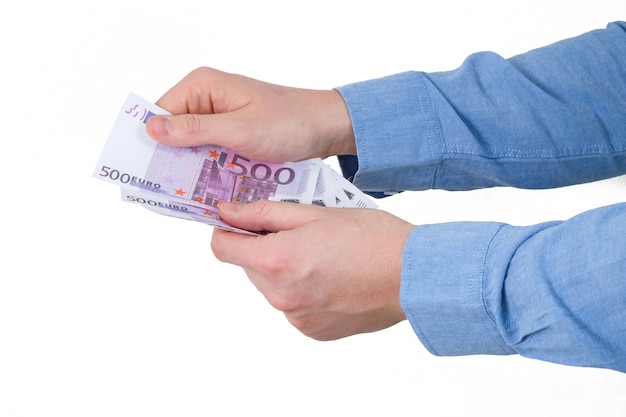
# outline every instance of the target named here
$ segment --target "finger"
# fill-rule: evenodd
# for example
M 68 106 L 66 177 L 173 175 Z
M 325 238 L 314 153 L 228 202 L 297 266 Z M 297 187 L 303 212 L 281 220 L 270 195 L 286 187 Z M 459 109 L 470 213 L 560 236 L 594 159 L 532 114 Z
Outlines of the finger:
M 209 113 L 214 113 L 213 104 L 211 98 L 214 92 L 220 89 L 223 84 L 220 80 L 229 74 L 209 68 L 203 67 L 198 68 L 191 72 L 165 93 L 156 103 L 160 107 L 168 111 L 173 114 L 196 113 L 204 114 Z
M 241 204 L 233 203 L 222 203 L 220 206 L 220 216 L 229 224 L 236 227 L 257 232 L 265 231 L 274 232 L 289 230 L 293 229 L 311 221 L 319 219 L 323 214 L 323 210 L 332 210 L 329 208 L 324 208 L 315 206 L 281 202 L 274 202 L 267 200 L 259 200 L 252 203 Z
M 196 111 L 194 112 L 190 111 L 190 103 L 192 102 L 192 98 L 188 96 L 188 93 L 181 88 L 179 83 L 171 89 L 154 104 L 166 110 L 170 113 L 175 114 L 198 113 L 211 113 L 208 111 L 202 111 L 204 112 Z
M 238 138 L 242 122 L 238 120 L 236 112 L 224 114 L 185 114 L 169 116 L 152 116 L 146 123 L 147 132 L 151 137 L 161 143 L 172 146 L 182 147 L 199 146 L 209 144 L 225 146 L 234 149 L 238 148 Z
M 245 269 L 252 268 L 262 259 L 264 259 L 266 251 L 268 250 L 267 246 L 263 241 L 263 236 L 257 237 L 219 229 L 215 228 L 213 232 L 211 244 L 211 248 L 216 258 L 221 261 L 242 267 Z

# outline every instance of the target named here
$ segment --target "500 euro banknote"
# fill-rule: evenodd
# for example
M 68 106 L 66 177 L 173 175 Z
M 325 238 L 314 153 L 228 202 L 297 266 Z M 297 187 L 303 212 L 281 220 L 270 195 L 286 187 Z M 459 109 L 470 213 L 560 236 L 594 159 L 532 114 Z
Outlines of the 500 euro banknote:
M 92 176 L 133 192 L 127 194 L 136 197 L 124 200 L 140 204 L 153 211 L 178 217 L 229 228 L 217 215 L 217 207 L 223 202 L 247 203 L 261 199 L 338 207 L 376 207 L 368 197 L 319 159 L 314 159 L 293 163 L 270 163 L 248 158 L 230 149 L 216 145 L 208 145 L 184 148 L 163 145 L 150 138 L 144 125 L 151 116 L 168 112 L 130 92 L 118 115 Z M 159 203 L 157 207 L 139 203 L 148 200 Z M 181 212 L 180 207 L 187 207 L 187 213 Z M 204 219 L 198 213 L 211 218 Z

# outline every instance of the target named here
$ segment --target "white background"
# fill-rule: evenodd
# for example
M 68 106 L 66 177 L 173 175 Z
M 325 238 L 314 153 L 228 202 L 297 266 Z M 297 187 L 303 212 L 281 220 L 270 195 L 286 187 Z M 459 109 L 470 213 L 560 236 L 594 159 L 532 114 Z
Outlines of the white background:
M 471 53 L 487 49 L 510 56 L 626 18 L 626 1 L 526 0 L 522 1 L 474 0 L 352 0 L 58 1 L 3 0 L 0 4 L 0 186 L 0 208 L 0 416 L 205 416 L 266 415 L 283 416 L 406 415 L 435 416 L 624 416 L 626 412 L 626 376 L 612 371 L 565 367 L 517 357 L 486 357 L 436 358 L 425 351 L 406 322 L 384 331 L 321 344 L 301 335 L 257 293 L 240 269 L 219 263 L 210 252 L 211 227 L 163 217 L 119 201 L 118 189 L 90 177 L 113 120 L 129 90 L 153 101 L 192 69 L 205 65 L 281 84 L 314 88 L 328 88 L 412 69 L 429 71 L 454 69 Z M 416 224 L 457 220 L 499 220 L 521 225 L 567 217 L 590 208 L 626 199 L 626 179 L 621 178 L 547 192 L 496 189 L 464 193 L 428 192 L 404 194 L 381 202 L 382 207 Z

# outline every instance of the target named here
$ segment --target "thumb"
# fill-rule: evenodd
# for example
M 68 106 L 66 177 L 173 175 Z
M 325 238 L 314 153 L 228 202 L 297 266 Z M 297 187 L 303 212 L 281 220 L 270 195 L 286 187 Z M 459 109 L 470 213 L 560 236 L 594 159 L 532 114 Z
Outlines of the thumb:
M 321 207 L 283 202 L 275 202 L 267 200 L 260 200 L 250 203 L 225 203 L 220 204 L 219 213 L 223 220 L 232 226 L 252 231 L 259 232 L 264 231 L 275 232 L 293 229 L 311 221 L 319 218 L 321 213 Z
M 231 143 L 223 143 L 223 138 L 234 138 L 234 124 L 231 115 L 227 114 L 181 114 L 168 116 L 160 115 L 156 115 L 149 118 L 146 124 L 147 133 L 154 139 L 159 142 L 171 146 L 184 147 L 199 146 L 208 144 L 221 145 L 231 148 L 236 148 L 235 144 Z

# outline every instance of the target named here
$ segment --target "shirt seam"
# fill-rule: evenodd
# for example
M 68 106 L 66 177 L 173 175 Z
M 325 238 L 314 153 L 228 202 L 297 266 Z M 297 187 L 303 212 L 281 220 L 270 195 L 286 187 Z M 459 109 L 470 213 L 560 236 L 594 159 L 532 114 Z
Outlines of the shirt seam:
M 434 105 L 425 82 L 426 76 L 423 72 L 418 72 L 420 85 L 423 92 L 421 95 L 417 85 L 415 87 L 415 91 L 419 98 L 420 106 L 426 125 L 427 137 L 431 159 L 439 161 L 431 171 L 430 182 L 430 188 L 433 188 L 436 181 L 437 166 L 443 159 L 444 151 L 444 143 L 442 135 L 441 121 L 434 107 Z M 436 154 L 434 147 L 434 141 L 431 135 L 431 130 L 434 130 L 435 138 L 438 148 L 438 154 Z M 425 97 L 430 112 L 430 116 L 424 105 L 422 97 Z M 431 124 L 434 126 L 431 128 Z
M 493 150 L 479 149 L 455 145 L 448 145 L 445 154 L 448 157 L 456 155 L 467 155 L 488 158 L 507 158 L 530 159 L 558 159 L 588 157 L 600 155 L 622 154 L 626 152 L 626 143 L 619 142 L 613 146 L 599 146 L 585 145 L 574 147 L 568 147 L 560 149 L 560 152 L 546 149 L 542 150 L 523 150 L 512 148 L 507 148 L 497 151 Z
M 493 325 L 493 329 L 489 329 L 486 325 L 485 328 L 491 335 L 493 330 L 501 337 L 499 338 L 493 338 L 493 341 L 503 353 L 510 353 L 509 348 L 503 336 L 498 329 L 498 325 L 495 319 L 486 306 L 485 297 L 485 291 L 486 275 L 488 254 L 497 236 L 504 226 L 502 223 L 496 230 L 489 241 L 484 250 L 482 263 L 480 271 L 480 283 L 481 287 L 480 291 L 481 307 L 484 313 L 489 319 Z

